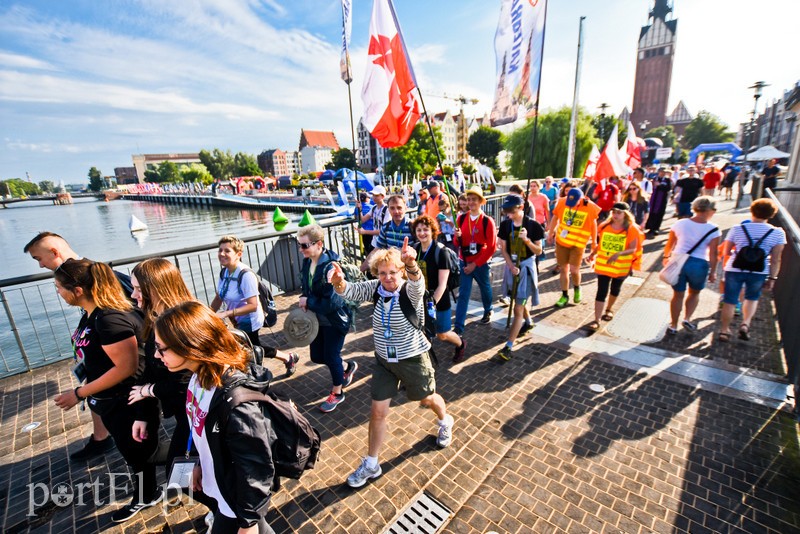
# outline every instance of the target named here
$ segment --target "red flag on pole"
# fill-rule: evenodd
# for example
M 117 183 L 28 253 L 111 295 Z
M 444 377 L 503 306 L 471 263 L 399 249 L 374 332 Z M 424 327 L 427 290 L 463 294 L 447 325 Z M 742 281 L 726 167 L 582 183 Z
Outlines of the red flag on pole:
M 599 158 L 594 175 L 594 181 L 600 184 L 603 184 L 602 180 L 614 176 L 623 176 L 631 170 L 625 163 L 625 156 L 620 152 L 618 142 L 618 126 L 615 125 L 610 137 Z
M 584 179 L 589 178 L 593 178 L 595 174 L 596 170 L 597 164 L 601 155 L 599 150 L 596 145 L 593 145 L 590 155 L 587 162 L 585 170 L 583 176 Z
M 628 122 L 627 136 L 621 151 L 623 152 L 626 165 L 631 168 L 635 168 L 641 166 L 641 150 L 644 144 L 642 140 L 636 137 L 632 122 Z
M 372 15 L 370 25 L 370 37 L 367 67 L 362 93 L 364 105 L 363 123 L 380 144 L 384 148 L 405 145 L 421 115 L 417 85 L 393 6 L 392 0 L 374 0 Z

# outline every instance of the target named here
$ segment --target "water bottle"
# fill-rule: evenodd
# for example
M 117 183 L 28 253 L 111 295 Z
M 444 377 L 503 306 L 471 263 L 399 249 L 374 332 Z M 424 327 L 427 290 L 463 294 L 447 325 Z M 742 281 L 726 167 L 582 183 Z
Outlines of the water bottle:
M 427 312 L 430 317 L 434 319 L 436 318 L 436 311 L 435 306 L 432 300 L 427 301 Z

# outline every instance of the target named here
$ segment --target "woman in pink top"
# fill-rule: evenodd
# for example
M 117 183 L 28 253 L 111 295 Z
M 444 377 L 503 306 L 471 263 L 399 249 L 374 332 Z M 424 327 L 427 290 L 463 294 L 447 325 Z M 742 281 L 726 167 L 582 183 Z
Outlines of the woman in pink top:
M 530 192 L 527 200 L 534 206 L 534 217 L 536 221 L 545 227 L 549 221 L 550 217 L 549 204 L 549 198 L 544 194 L 540 192 L 540 185 L 538 181 L 532 180 L 530 184 Z

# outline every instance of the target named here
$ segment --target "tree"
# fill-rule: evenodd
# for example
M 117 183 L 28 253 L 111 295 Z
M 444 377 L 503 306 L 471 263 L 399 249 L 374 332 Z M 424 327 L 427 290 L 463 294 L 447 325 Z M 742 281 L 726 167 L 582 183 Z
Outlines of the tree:
M 470 135 L 467 145 L 467 152 L 481 163 L 494 169 L 498 169 L 497 156 L 503 148 L 504 138 L 503 134 L 498 130 L 486 126 L 482 126 Z
M 474 174 L 477 170 L 475 166 L 470 163 L 468 163 L 462 166 L 462 170 L 465 176 L 470 176 Z
M 727 131 L 727 125 L 722 122 L 717 116 L 705 110 L 701 110 L 686 128 L 682 144 L 688 148 L 693 148 L 704 143 L 715 143 L 728 142 L 734 139 L 735 135 L 734 133 Z
M 171 161 L 164 161 L 159 163 L 157 168 L 161 183 L 181 183 L 181 175 L 179 166 L 175 163 Z
M 357 164 L 356 159 L 352 151 L 347 148 L 340 148 L 342 149 L 332 151 L 332 161 L 326 164 L 325 168 L 329 170 L 348 169 L 357 169 Z
M 189 166 L 183 166 L 180 168 L 181 180 L 183 182 L 195 182 L 203 184 L 209 184 L 213 182 L 213 178 L 204 165 L 195 163 L 194 163 Z
M 37 184 L 23 180 L 20 178 L 12 178 L 0 183 L 5 187 L 0 188 L 0 194 L 4 195 L 10 195 L 13 197 L 18 197 L 38 195 L 42 192 L 40 188 Z
M 571 107 L 564 107 L 555 111 L 547 111 L 539 116 L 537 142 L 534 153 L 534 164 L 532 170 L 527 166 L 530 155 L 534 121 L 530 118 L 526 125 L 511 134 L 506 143 L 506 149 L 509 153 L 508 164 L 510 175 L 519 178 L 539 178 L 550 175 L 558 177 L 565 175 L 571 112 Z M 596 138 L 591 116 L 584 110 L 580 109 L 576 124 L 576 139 L 574 174 L 581 177 L 593 145 L 600 141 Z
M 263 172 L 258 165 L 255 156 L 241 152 L 239 152 L 234 156 L 233 165 L 233 176 L 263 176 Z
M 641 138 L 657 138 L 661 140 L 663 144 L 663 147 L 677 147 L 677 136 L 674 129 L 670 124 L 665 126 L 660 126 L 652 129 L 643 134 Z
M 100 192 L 104 188 L 105 184 L 102 174 L 96 167 L 91 167 L 88 173 L 89 182 L 89 190 L 96 192 Z
M 56 193 L 58 188 L 53 181 L 49 180 L 46 180 L 39 182 L 39 186 L 43 193 Z
M 234 157 L 229 150 L 224 152 L 216 147 L 212 152 L 204 149 L 200 151 L 199 158 L 208 171 L 214 179 L 226 180 L 234 176 Z
M 592 116 L 591 124 L 594 128 L 596 133 L 595 135 L 599 140 L 598 144 L 601 151 L 607 142 L 615 126 L 618 126 L 618 139 L 624 139 L 627 134 L 627 124 L 624 124 L 615 117 L 607 114 L 600 114 Z
M 455 170 L 452 166 L 448 165 L 444 165 L 442 171 L 443 175 L 449 180 L 454 174 Z
M 9 185 L 5 182 L 7 181 L 0 181 L 0 197 L 4 198 L 12 195 Z
M 426 126 L 419 122 L 415 127 L 407 143 L 402 146 L 390 149 L 391 156 L 385 167 L 384 171 L 387 176 L 398 172 L 410 175 L 423 173 L 426 164 L 431 170 L 426 174 L 431 174 L 437 165 L 438 160 L 434 146 Z M 434 126 L 434 132 L 441 160 L 445 157 L 442 143 L 441 128 Z

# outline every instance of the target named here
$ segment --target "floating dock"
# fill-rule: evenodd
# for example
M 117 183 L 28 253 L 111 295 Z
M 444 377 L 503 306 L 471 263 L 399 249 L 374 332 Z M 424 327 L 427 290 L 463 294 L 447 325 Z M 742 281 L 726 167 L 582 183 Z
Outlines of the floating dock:
M 263 196 L 259 197 L 224 194 L 220 194 L 216 196 L 206 195 L 172 194 L 125 194 L 122 198 L 128 200 L 195 206 L 220 207 L 246 209 L 253 209 L 274 210 L 278 208 L 286 212 L 302 213 L 307 210 L 315 214 L 332 214 L 337 213 L 329 202 L 320 200 L 305 200 L 301 197 L 289 197 Z

